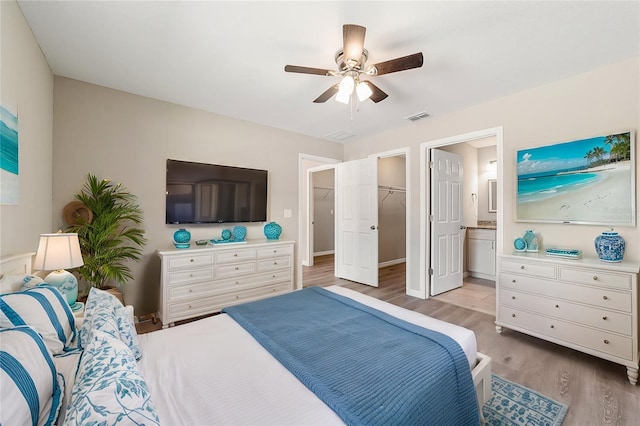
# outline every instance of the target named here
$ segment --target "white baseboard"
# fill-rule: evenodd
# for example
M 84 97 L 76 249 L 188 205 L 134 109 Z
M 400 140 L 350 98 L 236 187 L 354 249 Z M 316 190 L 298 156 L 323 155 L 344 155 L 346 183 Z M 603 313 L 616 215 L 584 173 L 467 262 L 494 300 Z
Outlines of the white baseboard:
M 380 262 L 379 264 L 379 268 L 382 268 L 398 264 L 404 263 L 406 262 L 406 258 L 398 258 L 400 259 L 388 260 L 390 261 Z
M 314 257 L 327 255 L 334 254 L 334 250 L 327 250 L 329 251 L 315 252 L 313 253 Z

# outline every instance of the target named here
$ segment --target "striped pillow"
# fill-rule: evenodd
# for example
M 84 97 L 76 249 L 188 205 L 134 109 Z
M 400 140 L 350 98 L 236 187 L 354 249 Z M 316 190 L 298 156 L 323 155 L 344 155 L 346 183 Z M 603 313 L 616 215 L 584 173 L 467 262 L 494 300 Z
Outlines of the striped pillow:
M 76 348 L 71 346 L 76 334 L 75 322 L 73 314 L 65 298 L 56 287 L 43 285 L 19 292 L 0 295 L 0 327 L 7 328 L 22 325 L 32 326 L 42 337 L 46 345 L 53 354 L 59 354 Z
M 62 402 L 64 386 L 64 380 L 56 371 L 51 354 L 38 333 L 32 328 L 28 326 L 20 326 L 14 328 L 0 329 L 0 339 L 2 343 L 0 354 L 0 424 L 11 425 L 52 425 L 56 419 Z

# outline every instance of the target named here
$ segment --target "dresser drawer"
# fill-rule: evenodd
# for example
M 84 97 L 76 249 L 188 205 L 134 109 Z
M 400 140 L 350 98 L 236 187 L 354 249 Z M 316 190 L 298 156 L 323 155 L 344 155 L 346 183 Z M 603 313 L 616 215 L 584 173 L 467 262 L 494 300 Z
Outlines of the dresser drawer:
M 292 245 L 280 245 L 282 246 L 266 247 L 257 249 L 257 258 L 259 259 L 272 257 L 283 256 L 288 256 L 292 254 Z
M 627 312 L 631 312 L 632 300 L 630 292 L 615 291 L 603 288 L 589 287 L 563 282 L 545 280 L 513 274 L 500 273 L 500 286 L 503 287 L 545 296 L 551 298 L 588 304 L 608 309 L 612 309 Z
M 628 360 L 633 360 L 633 342 L 631 338 L 620 336 L 603 331 L 593 329 L 579 325 L 522 311 L 508 307 L 501 307 L 499 311 L 498 320 L 503 323 L 550 337 L 552 341 L 569 342 L 599 352 Z
M 276 272 L 246 276 L 231 279 L 211 281 L 204 283 L 198 283 L 190 284 L 169 288 L 169 303 L 182 302 L 192 300 L 196 300 L 205 297 L 243 290 L 251 289 L 256 287 L 284 282 L 291 282 L 289 270 Z
M 632 332 L 632 319 L 631 315 L 572 303 L 562 300 L 555 300 L 535 295 L 505 289 L 500 292 L 499 301 L 500 305 L 507 305 L 517 309 L 545 315 L 589 326 L 596 327 L 601 329 L 631 336 Z
M 179 286 L 191 283 L 204 281 L 213 279 L 213 267 L 203 269 L 195 269 L 184 271 L 170 272 L 168 275 L 168 286 Z
M 565 281 L 569 281 L 577 283 L 582 283 L 590 285 L 605 286 L 626 290 L 631 289 L 631 276 L 611 273 L 600 270 L 579 270 L 566 267 L 559 267 L 559 279 Z
M 222 263 L 243 261 L 256 259 L 256 249 L 238 249 L 236 250 L 232 250 L 216 253 L 216 263 Z
M 291 257 L 284 257 L 282 258 L 275 258 L 267 260 L 258 261 L 258 271 L 262 272 L 281 269 L 286 268 L 291 268 Z
M 501 260 L 500 267 L 500 271 L 519 273 L 542 278 L 556 278 L 556 267 L 552 265 L 540 264 L 536 264 L 525 262 L 520 262 L 513 260 Z
M 205 266 L 212 265 L 214 261 L 213 253 L 200 253 L 196 254 L 181 256 L 173 256 L 168 259 L 168 269 L 172 270 L 184 268 L 196 268 L 201 266 Z
M 215 269 L 215 277 L 218 278 L 230 277 L 233 276 L 256 272 L 256 262 L 243 262 L 245 263 L 240 263 L 216 266 Z

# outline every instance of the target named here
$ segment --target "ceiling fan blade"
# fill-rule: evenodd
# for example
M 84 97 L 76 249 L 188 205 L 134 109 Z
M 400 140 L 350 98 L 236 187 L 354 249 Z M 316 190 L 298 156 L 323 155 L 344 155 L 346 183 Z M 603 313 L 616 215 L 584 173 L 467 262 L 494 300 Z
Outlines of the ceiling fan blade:
M 420 68 L 423 64 L 423 55 L 421 52 L 410 55 L 375 64 L 370 69 L 376 68 L 377 72 L 373 72 L 372 75 L 382 75 L 415 68 Z
M 350 60 L 354 61 L 353 66 L 361 64 L 366 28 L 358 25 L 346 24 L 343 27 L 343 49 L 344 63 L 349 65 Z
M 292 65 L 286 65 L 284 69 L 286 73 L 287 72 L 310 74 L 329 76 L 334 76 L 336 71 L 331 70 L 315 68 L 298 66 Z
M 374 102 L 377 103 L 387 98 L 388 94 L 383 91 L 371 82 L 367 80 L 362 82 L 366 84 L 370 87 L 371 91 L 372 89 L 372 95 L 368 98 L 370 99 Z
M 335 84 L 328 89 L 324 92 L 317 98 L 312 102 L 316 103 L 324 103 L 337 93 L 339 89 L 339 85 Z

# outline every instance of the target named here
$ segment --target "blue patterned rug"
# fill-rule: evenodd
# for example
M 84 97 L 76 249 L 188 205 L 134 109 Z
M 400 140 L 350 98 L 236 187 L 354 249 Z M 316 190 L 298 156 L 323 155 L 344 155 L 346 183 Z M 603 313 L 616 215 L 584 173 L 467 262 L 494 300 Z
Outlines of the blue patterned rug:
M 492 396 L 483 407 L 483 414 L 487 425 L 496 426 L 527 425 L 540 426 L 544 425 L 553 426 L 560 426 L 567 412 L 568 407 L 533 390 L 512 382 L 493 374 L 492 379 Z

